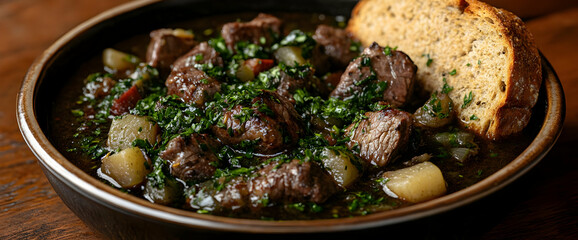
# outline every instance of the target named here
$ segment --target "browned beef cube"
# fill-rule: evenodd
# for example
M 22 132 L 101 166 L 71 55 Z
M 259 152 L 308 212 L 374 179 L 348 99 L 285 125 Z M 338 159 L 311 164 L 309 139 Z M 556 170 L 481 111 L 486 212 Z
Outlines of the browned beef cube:
M 318 58 L 317 62 L 314 55 L 314 65 L 323 65 L 319 61 L 327 60 L 333 67 L 333 69 L 342 69 L 348 66 L 349 62 L 359 55 L 359 51 L 356 49 L 352 49 L 352 45 L 356 41 L 351 34 L 342 29 L 337 28 L 322 24 L 317 27 L 313 37 L 321 47 L 322 51 L 319 53 L 328 57 L 324 58 Z
M 160 153 L 160 157 L 170 162 L 170 166 L 171 174 L 185 181 L 199 181 L 206 180 L 212 177 L 214 174 L 218 165 L 218 159 L 213 151 L 219 145 L 217 141 L 210 139 L 207 135 L 201 134 L 193 134 L 190 138 L 177 137 L 169 141 L 165 150 Z
M 383 98 L 375 100 L 383 100 L 394 106 L 402 106 L 408 102 L 413 92 L 414 84 L 416 77 L 417 66 L 413 62 L 405 53 L 388 48 L 384 48 L 375 43 L 365 49 L 360 57 L 351 62 L 343 74 L 339 83 L 330 95 L 342 99 L 347 99 L 362 91 L 367 84 L 377 81 L 387 83 L 387 88 L 383 94 Z
M 259 171 L 258 176 L 251 180 L 250 191 L 254 198 L 258 199 L 266 197 L 275 202 L 284 202 L 288 203 L 305 201 L 319 203 L 325 202 L 328 198 L 339 190 L 339 188 L 331 176 L 316 163 L 312 162 L 303 162 L 297 159 L 295 159 L 288 163 L 285 163 L 279 166 L 278 163 L 269 164 Z
M 291 104 L 285 99 L 274 92 L 264 91 L 261 94 L 252 100 L 251 106 L 246 106 L 238 105 L 229 110 L 225 110 L 223 118 L 224 127 L 213 126 L 212 130 L 216 137 L 223 143 L 227 145 L 236 145 L 246 141 L 256 141 L 254 148 L 255 152 L 265 154 L 273 154 L 285 150 L 290 146 L 296 143 L 303 132 L 299 115 Z
M 298 202 L 306 202 L 323 203 L 340 189 L 331 176 L 316 163 L 312 162 L 305 162 L 295 159 L 287 163 L 280 163 L 274 161 L 260 169 L 251 178 L 243 177 L 237 177 L 225 183 L 223 189 L 219 190 L 214 188 L 215 184 L 210 182 L 208 184 L 204 184 L 205 188 L 197 194 L 190 196 L 188 200 L 190 205 L 195 208 L 200 208 L 225 211 L 235 211 L 251 209 L 256 210 L 261 209 L 269 204 L 282 204 Z
M 293 97 L 293 95 L 297 89 L 305 89 L 311 92 L 320 92 L 326 86 L 321 86 L 320 81 L 314 74 L 314 70 L 310 68 L 307 70 L 303 69 L 302 76 L 298 76 L 302 74 L 293 75 L 289 74 L 282 70 L 280 74 L 279 84 L 277 87 L 277 93 L 282 96 L 286 98 L 292 104 L 296 103 Z
M 162 72 L 169 72 L 171 66 L 176 59 L 191 49 L 195 45 L 195 41 L 193 39 L 193 35 L 179 34 L 175 34 L 176 30 L 170 29 L 159 29 L 151 32 L 150 35 L 151 40 L 148 46 L 146 57 L 146 63 Z
M 359 155 L 365 162 L 378 167 L 383 167 L 396 158 L 397 158 L 399 153 L 405 149 L 409 142 L 410 135 L 412 130 L 412 118 L 410 113 L 394 109 L 387 109 L 375 112 L 368 112 L 364 115 L 368 118 L 351 124 L 346 130 L 346 134 L 350 137 L 350 141 L 346 145 Z
M 182 98 L 185 102 L 194 104 L 198 107 L 203 107 L 205 102 L 209 101 L 215 93 L 220 91 L 221 83 L 208 75 L 203 71 L 191 66 L 173 70 L 168 77 L 165 83 L 167 87 L 167 93 L 170 95 L 176 95 Z
M 263 40 L 265 46 L 270 46 L 275 40 L 281 36 L 282 32 L 282 21 L 274 16 L 268 14 L 260 13 L 258 16 L 249 22 L 233 22 L 225 24 L 222 28 L 221 33 L 229 49 L 233 50 L 236 43 L 242 41 L 247 41 L 256 44 L 263 44 Z
M 210 64 L 214 66 L 223 66 L 223 60 L 220 56 L 219 53 L 206 42 L 202 42 L 196 46 L 191 50 L 184 55 L 178 58 L 173 64 L 173 70 L 178 69 L 185 67 L 189 67 L 193 66 L 193 67 L 197 64 Z

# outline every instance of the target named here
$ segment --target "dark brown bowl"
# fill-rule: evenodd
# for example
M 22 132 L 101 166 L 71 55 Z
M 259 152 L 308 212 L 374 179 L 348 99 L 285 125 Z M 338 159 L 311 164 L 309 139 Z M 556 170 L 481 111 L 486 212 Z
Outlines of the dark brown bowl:
M 228 232 L 247 233 L 316 233 L 360 230 L 403 222 L 437 214 L 471 203 L 504 187 L 525 173 L 539 162 L 551 148 L 560 134 L 565 113 L 565 102 L 560 82 L 547 60 L 543 57 L 543 83 L 539 101 L 536 106 L 534 119 L 537 123 L 536 137 L 522 153 L 500 170 L 470 187 L 430 201 L 399 209 L 351 218 L 299 221 L 269 221 L 238 219 L 206 215 L 154 204 L 142 199 L 121 192 L 88 175 L 64 157 L 47 137 L 47 121 L 55 93 L 66 81 L 61 76 L 70 70 L 69 66 L 86 60 L 86 56 L 90 56 L 121 39 L 175 22 L 197 17 L 238 12 L 260 12 L 291 11 L 312 12 L 348 16 L 356 1 L 312 0 L 297 0 L 282 4 L 276 1 L 223 1 L 199 0 L 186 2 L 176 1 L 141 1 L 128 3 L 105 12 L 85 22 L 64 35 L 51 46 L 34 62 L 24 80 L 18 96 L 17 116 L 22 135 L 32 151 L 36 155 L 45 174 L 55 190 L 67 206 L 88 225 L 111 238 L 162 239 Z

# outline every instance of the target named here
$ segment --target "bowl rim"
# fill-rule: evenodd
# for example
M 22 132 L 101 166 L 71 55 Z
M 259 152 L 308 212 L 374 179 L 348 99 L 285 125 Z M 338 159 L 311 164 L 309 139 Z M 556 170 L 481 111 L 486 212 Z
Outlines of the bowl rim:
M 17 97 L 17 120 L 22 136 L 31 150 L 47 171 L 77 192 L 95 201 L 122 212 L 161 222 L 166 222 L 192 228 L 209 230 L 254 233 L 306 233 L 356 230 L 400 223 L 441 213 L 473 202 L 497 191 L 515 180 L 531 169 L 545 156 L 555 143 L 561 132 L 565 115 L 565 99 L 560 81 L 547 59 L 542 55 L 543 82 L 542 86 L 546 95 L 546 111 L 541 129 L 527 148 L 517 157 L 501 169 L 477 183 L 459 191 L 425 202 L 402 208 L 350 218 L 310 220 L 271 221 L 240 219 L 202 214 L 155 204 L 140 198 L 116 190 L 84 172 L 66 159 L 50 142 L 43 132 L 36 118 L 35 99 L 39 84 L 52 61 L 67 43 L 107 19 L 159 2 L 159 0 L 146 0 L 126 3 L 106 11 L 82 23 L 65 34 L 56 41 L 39 56 L 30 67 L 23 81 Z

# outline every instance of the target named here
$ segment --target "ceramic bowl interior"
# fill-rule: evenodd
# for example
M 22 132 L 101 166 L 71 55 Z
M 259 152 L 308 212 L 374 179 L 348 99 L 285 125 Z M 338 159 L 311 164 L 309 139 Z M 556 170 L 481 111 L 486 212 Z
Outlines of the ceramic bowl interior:
M 239 12 L 265 12 L 286 11 L 315 12 L 327 14 L 348 16 L 356 1 L 335 0 L 296 0 L 286 4 L 280 1 L 221 1 L 200 0 L 187 2 L 177 1 L 136 1 L 117 7 L 91 19 L 72 30 L 57 41 L 40 56 L 30 68 L 23 82 L 18 98 L 18 122 L 25 140 L 38 159 L 47 177 L 63 201 L 88 225 L 112 237 L 131 236 L 165 237 L 193 232 L 206 232 L 221 231 L 251 233 L 301 233 L 347 231 L 388 225 L 425 217 L 465 205 L 492 193 L 513 181 L 538 163 L 552 147 L 560 133 L 565 112 L 564 95 L 559 81 L 548 61 L 543 57 L 543 83 L 533 119 L 539 129 L 533 142 L 516 158 L 502 169 L 478 183 L 460 191 L 430 201 L 399 209 L 351 218 L 304 221 L 268 221 L 237 219 L 200 214 L 154 204 L 147 201 L 118 191 L 85 173 L 64 157 L 54 146 L 47 134 L 47 120 L 55 94 L 65 82 L 71 67 L 122 39 L 176 22 L 198 17 Z

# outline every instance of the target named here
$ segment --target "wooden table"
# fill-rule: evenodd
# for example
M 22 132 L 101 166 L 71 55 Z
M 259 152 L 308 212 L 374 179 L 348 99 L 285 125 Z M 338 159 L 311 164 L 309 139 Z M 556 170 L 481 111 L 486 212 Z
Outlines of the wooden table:
M 535 11 L 527 3 L 520 12 L 532 17 L 527 22 L 529 29 L 534 35 L 539 48 L 551 62 L 560 77 L 566 94 L 567 114 L 562 135 L 550 153 L 530 172 L 504 189 L 470 205 L 436 216 L 408 223 L 369 231 L 384 237 L 402 233 L 413 238 L 514 239 L 578 239 L 578 153 L 574 152 L 578 138 L 578 10 L 575 3 L 568 3 L 571 7 L 550 7 L 545 12 L 543 6 L 536 5 Z M 15 118 L 16 95 L 27 69 L 36 57 L 61 35 L 76 25 L 102 11 L 128 1 L 124 0 L 75 1 L 61 0 L 5 0 L 0 3 L 0 239 L 102 239 L 100 235 L 90 229 L 65 206 L 53 190 L 41 170 L 35 158 L 21 137 Z M 516 6 L 510 3 L 502 6 Z

